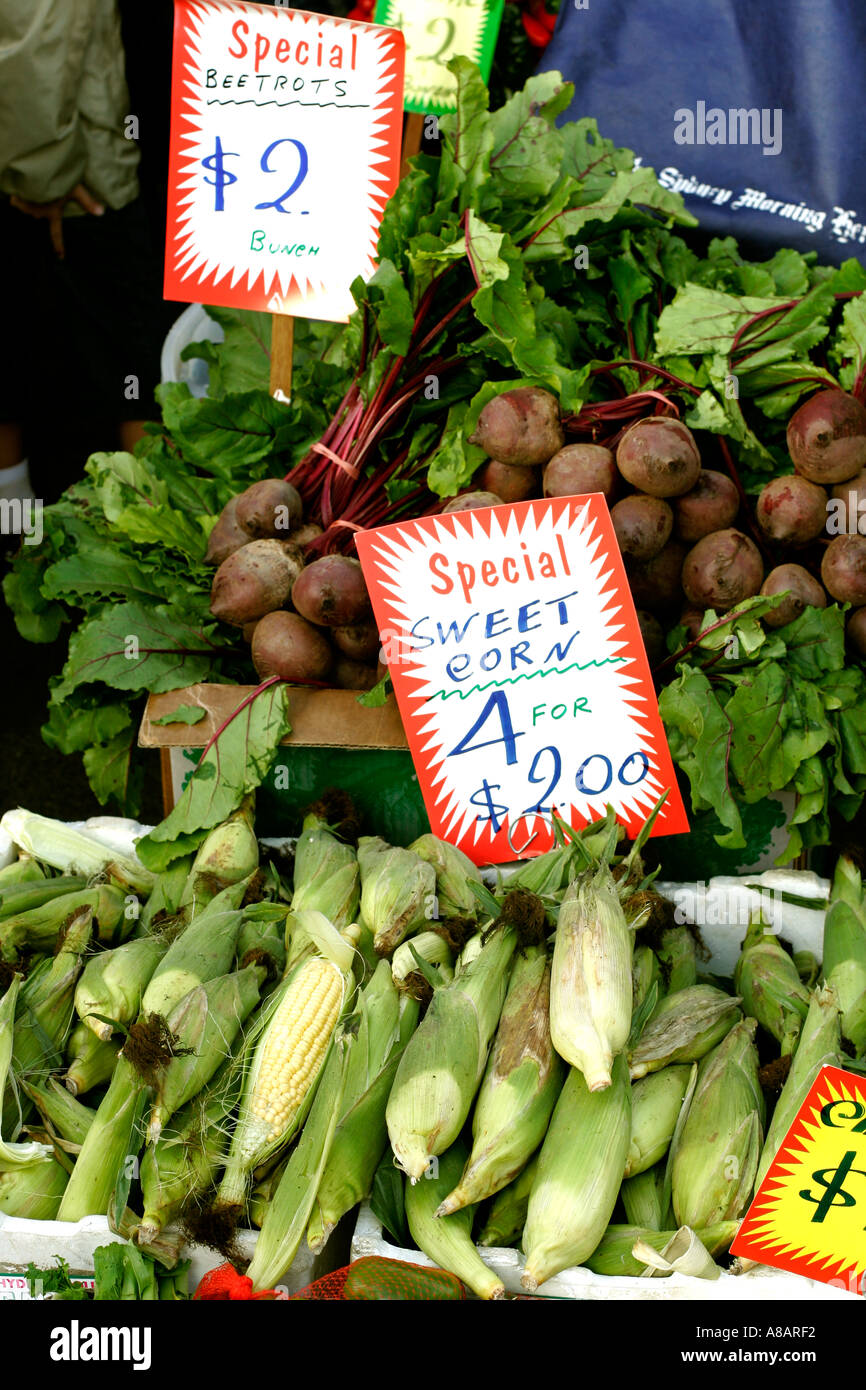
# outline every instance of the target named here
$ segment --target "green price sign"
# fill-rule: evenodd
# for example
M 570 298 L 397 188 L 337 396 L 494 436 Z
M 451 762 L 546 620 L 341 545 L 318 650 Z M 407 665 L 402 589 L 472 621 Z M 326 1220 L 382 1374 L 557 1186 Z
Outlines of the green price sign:
M 485 82 L 489 80 L 493 57 L 504 8 L 504 0 L 377 0 L 374 18 L 376 23 L 404 30 L 406 42 L 404 108 L 408 112 L 442 114 L 456 109 L 456 81 L 445 65 L 455 56 L 464 56 L 478 64 Z

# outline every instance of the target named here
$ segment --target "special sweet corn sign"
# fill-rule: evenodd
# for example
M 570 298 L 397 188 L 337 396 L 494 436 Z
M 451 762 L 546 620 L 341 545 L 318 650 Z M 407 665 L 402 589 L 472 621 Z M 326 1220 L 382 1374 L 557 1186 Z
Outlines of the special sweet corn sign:
M 733 1253 L 862 1295 L 866 1278 L 866 1079 L 833 1066 L 823 1066 L 752 1202 L 731 1248 Z
M 661 723 L 645 650 L 606 502 L 599 493 L 588 496 L 534 501 L 424 518 L 357 534 L 356 543 L 433 833 L 461 847 L 477 864 L 505 862 L 545 852 L 554 845 L 553 812 L 578 828 L 603 816 L 609 803 L 633 837 L 663 792 L 668 795 L 653 828 L 654 835 L 684 832 L 689 828 Z
M 346 320 L 355 307 L 349 288 L 356 277 L 368 278 L 374 270 L 378 231 L 385 203 L 398 183 L 403 91 L 404 38 L 396 29 L 237 0 L 175 0 L 169 202 L 164 297 L 336 321 Z

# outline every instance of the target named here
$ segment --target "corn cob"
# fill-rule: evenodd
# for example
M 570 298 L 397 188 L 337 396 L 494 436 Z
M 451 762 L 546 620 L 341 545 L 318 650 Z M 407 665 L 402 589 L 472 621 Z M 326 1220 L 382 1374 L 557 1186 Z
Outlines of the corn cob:
M 667 996 L 661 1000 L 636 1044 L 629 1052 L 630 1075 L 634 1081 L 674 1063 L 699 1061 L 719 1042 L 743 1016 L 737 1006 L 741 1001 L 710 985 L 699 984 Z
M 193 990 L 174 1008 L 167 1020 L 175 1052 L 160 1074 L 147 1131 L 148 1144 L 156 1142 L 164 1126 L 175 1112 L 200 1091 L 222 1064 L 243 1023 L 259 1001 L 260 990 L 266 974 L 264 967 L 252 966 L 243 970 L 210 980 Z
M 134 939 L 111 951 L 101 952 L 89 959 L 75 988 L 75 1008 L 79 1018 L 102 1040 L 106 1040 L 117 1030 L 104 1019 L 111 1019 L 121 1026 L 133 1021 L 138 1016 L 143 992 L 167 948 L 167 944 L 156 937 L 148 936 Z
M 823 954 L 824 979 L 835 991 L 841 1013 L 842 1033 L 854 1046 L 858 1057 L 866 1050 L 866 900 L 860 874 L 850 859 L 842 855 L 837 863 L 834 875 L 830 904 L 825 920 Z
M 35 880 L 29 877 L 19 882 L 11 883 L 0 890 L 0 921 L 43 906 L 70 893 L 82 891 L 87 888 L 87 880 L 81 876 L 56 876 L 48 879 L 38 870 Z M 38 868 L 31 859 L 23 862 Z M 14 864 L 1 872 L 5 874 Z
M 242 919 L 240 911 L 214 911 L 212 905 L 199 914 L 174 942 L 158 964 L 142 996 L 141 1015 L 155 1014 L 165 1018 L 180 1001 L 193 989 L 209 980 L 226 974 L 231 970 Z
M 585 1267 L 595 1274 L 610 1277 L 640 1277 L 646 1273 L 646 1264 L 631 1253 L 636 1243 L 640 1242 L 661 1253 L 677 1234 L 674 1230 L 660 1230 L 642 1227 L 638 1224 L 610 1225 L 592 1255 L 585 1260 Z M 739 1222 L 729 1221 L 695 1232 L 704 1246 L 712 1256 L 722 1255 L 728 1250 L 739 1227 Z
M 39 860 L 65 873 L 80 874 L 89 879 L 105 876 L 125 891 L 148 893 L 153 886 L 154 875 L 144 868 L 135 855 L 124 855 L 106 847 L 86 832 L 75 830 L 63 822 L 40 816 L 19 808 L 5 813 L 0 821 L 0 828 L 4 829 L 19 848 Z
M 467 1118 L 486 1065 L 490 1044 L 498 1023 L 506 991 L 508 973 L 516 942 L 515 929 L 509 926 L 498 928 L 470 964 L 455 974 L 453 982 L 436 989 L 424 1020 L 410 1039 L 400 1061 L 386 1110 L 388 1132 L 397 1161 L 414 1183 L 425 1175 L 430 1157 L 441 1155 L 453 1144 Z
M 266 966 L 270 977 L 279 979 L 284 972 L 287 961 L 285 941 L 286 908 L 277 904 L 263 903 L 244 910 L 243 922 L 236 945 L 236 959 L 240 967 L 250 964 L 261 964 Z M 255 909 L 268 908 L 270 912 L 260 912 Z
M 288 1143 L 305 1120 L 339 1020 L 352 990 L 352 946 L 323 919 L 317 924 L 318 913 L 311 912 L 295 915 L 303 929 L 317 932 L 325 955 L 308 949 L 290 966 L 284 981 L 267 1000 L 251 1041 L 251 1058 L 243 1086 L 238 1119 L 218 1196 L 221 1203 L 232 1206 L 241 1205 L 245 1199 L 249 1174 Z
M 228 1142 L 227 1121 L 239 1098 L 242 1072 L 236 1055 L 229 1058 L 210 1083 L 172 1117 L 155 1143 L 146 1148 L 141 1162 L 140 1175 L 144 1211 L 134 1237 L 139 1245 L 148 1245 L 181 1214 L 185 1207 L 207 1191 L 221 1165 Z
M 180 899 L 180 907 L 191 906 L 193 918 L 223 890 L 249 878 L 259 866 L 258 846 L 253 826 L 253 798 L 248 796 L 227 820 L 210 830 L 196 854 Z
M 665 1163 L 660 1163 L 623 1182 L 620 1189 L 620 1197 L 628 1222 L 635 1226 L 661 1231 L 672 1224 L 673 1215 L 670 1209 L 670 1200 L 665 1191 Z
M 22 1087 L 33 1102 L 44 1122 L 63 1140 L 74 1145 L 82 1145 L 96 1113 L 93 1109 L 77 1101 L 64 1086 L 53 1077 L 48 1077 L 43 1085 L 34 1081 L 22 1082 Z
M 308 1247 L 318 1254 L 342 1217 L 370 1194 L 375 1171 L 387 1146 L 386 1105 L 401 1056 L 418 1022 L 419 1006 L 414 999 L 398 993 L 392 981 L 388 962 L 382 961 L 360 995 L 352 1021 L 357 1021 L 357 1038 L 343 1065 L 348 1068 L 339 1119 L 313 1206 L 307 1233 Z
M 758 1165 L 755 1187 L 760 1187 L 822 1065 L 844 1066 L 845 1062 L 841 1049 L 840 1013 L 834 991 L 827 985 L 812 993 L 809 1009 L 784 1087 L 777 1101 Z
M 478 1204 L 506 1186 L 520 1172 L 543 1139 L 565 1076 L 565 1068 L 552 1046 L 549 1021 L 550 969 L 544 948 L 530 946 L 515 963 L 490 1057 L 475 1105 L 473 1120 L 473 1143 L 467 1166 L 454 1190 L 446 1196 L 436 1214 L 444 1217 L 463 1207 Z
M 8 961 L 16 961 L 23 951 L 53 951 L 64 927 L 71 917 L 85 909 L 91 909 L 94 930 L 102 942 L 109 944 L 123 935 L 125 898 L 121 890 L 112 885 L 104 884 L 97 887 L 64 894 L 40 906 L 0 922 L 0 957 Z
M 558 847 L 544 854 L 528 860 L 508 879 L 508 888 L 519 887 L 524 888 L 542 897 L 551 897 L 558 894 L 568 871 L 569 859 L 568 853 L 564 848 Z
M 808 951 L 795 951 L 792 958 L 801 981 L 809 991 L 813 988 L 821 972 L 821 966 L 814 954 Z
M 167 921 L 176 921 L 180 915 L 185 921 L 189 913 L 181 913 L 181 900 L 193 861 L 193 854 L 174 859 L 169 867 L 159 873 L 140 913 L 133 935 L 140 936 L 162 930 Z
M 694 986 L 697 981 L 697 969 L 695 939 L 687 926 L 674 926 L 666 929 L 662 932 L 657 952 L 666 993 L 670 994 Z
M 407 848 L 433 867 L 436 875 L 436 893 L 439 917 L 465 916 L 474 919 L 478 914 L 478 902 L 471 887 L 471 883 L 481 883 L 481 876 L 475 865 L 460 849 L 428 833 L 421 836 Z
M 471 936 L 466 942 L 455 961 L 454 972 L 455 977 L 460 976 L 480 955 L 484 942 L 485 934 L 482 930 Z
M 406 988 L 407 978 L 419 973 L 419 968 L 415 953 L 435 969 L 441 983 L 450 983 L 454 974 L 452 953 L 447 943 L 442 936 L 431 930 L 418 933 L 395 950 L 391 962 L 391 971 L 394 982 L 399 989 Z
M 55 1220 L 69 1175 L 49 1150 L 48 1155 L 22 1166 L 6 1167 L 0 1160 L 0 1213 L 7 1216 L 33 1220 Z
M 477 1242 L 482 1247 L 505 1247 L 513 1245 L 520 1239 L 525 1223 L 530 1193 L 537 1171 L 538 1157 L 537 1153 L 517 1177 L 493 1197 Z
M 30 884 L 46 879 L 45 871 L 38 861 L 31 856 L 24 854 L 0 869 L 0 913 L 2 913 L 7 891 L 22 884 Z
M 87 1215 L 107 1213 L 120 1174 L 125 1165 L 133 1161 L 141 1146 L 142 1136 L 139 1132 L 149 1091 L 122 1052 L 118 1055 L 108 1089 L 94 1116 L 61 1202 L 57 1217 L 61 1221 L 77 1222 Z
M 375 952 L 379 957 L 388 955 L 408 936 L 426 924 L 435 915 L 436 875 L 434 867 L 410 851 L 390 846 L 377 837 L 360 837 L 358 849 L 358 861 L 361 877 L 361 918 L 373 933 Z
M 625 1045 L 631 1025 L 632 1007 L 632 963 L 633 935 L 626 922 L 609 868 L 602 863 L 592 878 L 584 875 L 579 882 L 570 886 L 562 900 L 555 935 L 550 998 L 550 1027 L 554 1046 L 562 1058 L 582 1072 L 591 1092 L 610 1086 L 612 1061 Z
M 743 944 L 734 975 L 735 988 L 742 999 L 744 1012 L 758 1021 L 781 1045 L 781 1055 L 788 1055 L 793 1051 L 809 1006 L 809 992 L 801 982 L 794 962 L 772 934 L 767 933 L 763 920 L 759 917 L 750 927 Z
M 621 1053 L 614 1062 L 610 1087 L 591 1093 L 581 1072 L 572 1067 L 566 1079 L 540 1153 L 538 1170 L 530 1197 L 523 1242 L 526 1261 L 521 1283 L 531 1294 L 549 1278 L 567 1268 L 584 1263 L 601 1240 L 615 1206 L 629 1145 L 631 1121 L 631 1100 L 626 1059 Z
M 15 975 L 0 1002 L 0 1096 L 5 1091 L 12 1059 L 14 1034 L 21 977 Z M 13 1142 L 5 1137 L 5 1127 L 0 1123 L 0 1166 L 5 1169 L 22 1168 L 34 1162 L 51 1156 L 51 1147 L 37 1142 Z
M 632 1012 L 638 1010 L 654 984 L 658 986 L 658 998 L 664 993 L 661 974 L 658 959 L 655 954 L 648 946 L 642 944 L 635 946 L 632 964 Z
M 113 1073 L 121 1040 L 101 1041 L 85 1023 L 79 1023 L 72 1029 L 66 1049 L 67 1069 L 63 1077 L 64 1083 L 73 1096 L 82 1095 L 108 1081 Z
M 624 1174 L 626 1178 L 634 1177 L 656 1164 L 666 1153 L 670 1144 L 691 1074 L 691 1068 L 687 1065 L 667 1067 L 634 1083 L 632 1087 L 632 1133 Z
M 336 928 L 342 928 L 356 921 L 360 899 L 360 884 L 358 860 L 353 848 L 338 839 L 318 815 L 311 813 L 305 817 L 295 852 L 292 911 L 313 910 L 321 911 Z
M 765 1112 L 763 1096 L 758 1078 L 758 1056 L 753 1040 L 757 1025 L 754 1019 L 743 1019 L 700 1064 L 696 1086 L 683 1125 L 671 1148 L 672 1203 L 676 1222 L 694 1229 L 741 1217 L 751 1200 L 761 1149 Z
M 405 1190 L 405 1210 L 410 1232 L 415 1242 L 434 1264 L 454 1274 L 479 1297 L 486 1300 L 499 1300 L 505 1297 L 504 1286 L 499 1278 L 486 1266 L 473 1243 L 471 1233 L 475 1207 L 464 1207 L 450 1216 L 440 1217 L 434 1215 L 441 1202 L 458 1180 L 468 1158 L 466 1147 L 459 1140 L 438 1158 L 438 1172 L 420 1182 L 407 1182 Z

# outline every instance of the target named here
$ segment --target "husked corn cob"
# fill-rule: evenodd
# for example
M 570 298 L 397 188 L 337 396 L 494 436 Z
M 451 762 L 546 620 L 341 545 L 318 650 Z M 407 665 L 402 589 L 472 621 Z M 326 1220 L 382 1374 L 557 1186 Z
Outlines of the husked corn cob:
M 550 1027 L 554 1046 L 561 1057 L 582 1072 L 591 1091 L 604 1089 L 611 1084 L 611 1066 L 629 1037 L 632 1012 L 632 966 L 633 934 L 627 924 L 609 868 L 603 863 L 591 878 L 586 875 L 570 886 L 562 900 L 555 934 L 550 997 Z
M 458 1185 L 444 1199 L 436 1215 L 445 1216 L 465 1206 L 476 1205 L 507 1185 L 522 1169 L 543 1139 L 565 1075 L 565 1068 L 551 1043 L 549 1018 L 550 970 L 544 947 L 529 947 L 514 965 L 496 1036 L 474 1108 L 472 1151 Z
M 79 1018 L 101 1039 L 106 1040 L 117 1030 L 104 1020 L 108 1018 L 121 1025 L 132 1022 L 138 1015 L 143 992 L 168 946 L 156 937 L 136 938 L 113 950 L 101 952 L 91 957 L 85 966 L 75 988 L 75 1008 Z
M 634 1177 L 657 1163 L 667 1153 L 690 1079 L 691 1069 L 688 1065 L 674 1065 L 652 1074 L 634 1083 L 632 1087 L 632 1126 L 630 1146 L 624 1173 L 625 1178 Z
M 659 1003 L 637 1042 L 629 1051 L 630 1076 L 635 1080 L 675 1063 L 693 1062 L 701 1059 L 719 1042 L 742 1017 L 738 1005 L 741 1001 L 710 985 L 696 985 L 664 997 Z
M 361 877 L 361 918 L 373 933 L 375 953 L 379 956 L 389 955 L 405 938 L 426 924 L 435 913 L 436 875 L 433 867 L 411 851 L 391 846 L 377 837 L 360 837 L 358 848 L 358 860 Z
M 357 855 L 352 847 L 340 840 L 317 814 L 311 813 L 305 817 L 295 851 L 292 911 L 315 910 L 322 912 L 334 926 L 340 929 L 356 921 L 360 899 L 360 875 Z
M 554 1275 L 571 1266 L 583 1264 L 601 1241 L 616 1203 L 629 1146 L 631 1123 L 631 1098 L 627 1065 L 623 1053 L 613 1063 L 611 1086 L 592 1093 L 580 1071 L 573 1067 L 566 1078 L 539 1156 L 538 1169 L 529 1202 L 523 1240 L 526 1258 L 522 1284 L 530 1293 Z
M 478 1245 L 488 1247 L 507 1247 L 517 1243 L 522 1234 L 525 1223 L 530 1193 L 537 1171 L 538 1155 L 536 1154 L 516 1178 L 492 1198 L 486 1218 L 478 1239 Z
M 420 1182 L 407 1182 L 405 1188 L 405 1210 L 410 1232 L 415 1242 L 435 1265 L 452 1273 L 483 1300 L 499 1300 L 505 1297 L 504 1286 L 498 1276 L 486 1266 L 473 1243 L 471 1233 L 475 1207 L 465 1207 L 451 1215 L 440 1217 L 435 1214 L 442 1200 L 453 1187 L 466 1163 L 468 1153 L 462 1142 L 458 1141 L 438 1159 L 438 1172 Z
M 441 917 L 464 916 L 474 919 L 478 914 L 478 902 L 471 887 L 471 883 L 481 883 L 481 876 L 476 866 L 460 849 L 428 833 L 421 836 L 408 846 L 409 850 L 431 865 L 435 870 L 438 913 Z
M 67 1069 L 62 1080 L 73 1096 L 82 1095 L 109 1080 L 113 1073 L 121 1042 L 120 1038 L 104 1041 L 99 1039 L 87 1025 L 79 1022 L 71 1031 L 66 1050 Z
M 762 1145 L 765 1107 L 758 1076 L 758 1058 L 753 1039 L 757 1026 L 755 1019 L 743 1019 L 700 1064 L 696 1086 L 683 1125 L 671 1149 L 672 1204 L 677 1223 L 697 1229 L 741 1217 L 751 1200 Z
M 734 974 L 735 987 L 742 1000 L 745 1013 L 754 1018 L 781 1043 L 782 1056 L 793 1051 L 809 1006 L 809 992 L 801 982 L 794 962 L 772 934 L 768 932 L 761 917 L 750 925 Z
M 486 1066 L 489 1048 L 501 1013 L 516 936 L 513 926 L 499 927 L 471 963 L 456 973 L 453 982 L 436 989 L 426 1015 L 409 1041 L 400 1061 L 386 1110 L 388 1133 L 399 1164 L 414 1183 L 424 1176 L 431 1157 L 441 1155 L 453 1144 L 466 1120 Z
M 837 863 L 834 875 L 830 905 L 825 919 L 823 953 L 824 978 L 835 992 L 841 1013 L 842 1033 L 854 1046 L 859 1058 L 866 1050 L 866 899 L 860 873 L 849 858 L 842 856 Z

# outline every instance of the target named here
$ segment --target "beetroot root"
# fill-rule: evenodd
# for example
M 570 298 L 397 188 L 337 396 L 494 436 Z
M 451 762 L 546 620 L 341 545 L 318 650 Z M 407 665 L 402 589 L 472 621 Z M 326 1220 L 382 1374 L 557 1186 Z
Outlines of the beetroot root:
M 478 475 L 478 481 L 481 489 L 500 498 L 503 503 L 512 503 L 525 500 L 536 493 L 538 485 L 538 475 L 533 469 L 505 464 L 495 459 L 490 459 Z
M 649 560 L 659 553 L 669 540 L 673 525 L 673 513 L 671 507 L 662 499 L 638 493 L 623 499 L 614 505 L 610 514 L 619 547 L 622 553 L 640 561 Z
M 349 690 L 365 691 L 373 688 L 379 678 L 376 664 L 368 664 L 352 660 L 346 657 L 339 658 L 334 669 L 334 677 L 337 688 Z
M 675 521 L 675 533 L 679 539 L 692 544 L 715 531 L 729 528 L 736 519 L 740 504 L 740 499 L 733 481 L 725 474 L 712 470 L 702 469 L 694 486 L 686 493 L 674 499 L 672 503 Z
M 866 410 L 856 398 L 838 389 L 827 389 L 819 392 L 801 405 L 791 418 L 787 428 L 787 444 L 796 472 L 816 483 L 831 484 L 842 482 L 853 477 L 866 467 Z
M 323 527 L 314 522 L 307 522 L 289 533 L 288 541 L 303 551 L 311 542 L 323 534 Z
M 248 543 L 252 538 L 240 523 L 237 517 L 237 498 L 232 498 L 226 505 L 210 533 L 204 563 L 218 566 L 231 555 Z
M 293 486 L 281 478 L 267 478 L 251 485 L 237 499 L 237 520 L 255 538 L 268 538 L 287 539 L 290 532 L 298 526 L 302 517 L 302 502 L 299 494 Z
M 823 488 L 803 477 L 794 474 L 773 479 L 764 487 L 757 500 L 756 515 L 761 530 L 772 540 L 784 544 L 803 544 L 815 538 L 825 529 L 827 521 L 827 494 Z
M 846 626 L 846 636 L 849 643 L 861 656 L 866 657 L 866 607 L 860 607 L 849 616 Z
M 701 469 L 700 455 L 691 431 L 680 421 L 666 417 L 654 416 L 638 421 L 625 432 L 617 448 L 616 463 L 621 475 L 638 490 L 660 498 L 679 496 L 689 492 L 697 483 Z
M 638 609 L 637 614 L 641 635 L 650 665 L 654 667 L 666 654 L 666 646 L 664 632 L 661 625 L 656 617 L 647 611 Z
M 825 550 L 821 566 L 821 576 L 824 586 L 832 598 L 840 602 L 848 602 L 855 606 L 866 605 L 866 537 L 858 535 L 842 535 L 833 539 Z
M 567 444 L 550 459 L 543 473 L 543 492 L 545 497 L 583 495 L 595 492 L 602 492 L 609 503 L 614 499 L 618 475 L 613 452 L 603 446 L 588 443 Z
M 827 606 L 827 596 L 821 584 L 802 566 L 790 562 L 775 568 L 769 572 L 760 590 L 762 595 L 771 596 L 782 594 L 787 595 L 777 607 L 763 616 L 763 621 L 768 627 L 775 628 L 784 626 L 798 618 L 807 606 L 822 608 Z
M 629 584 L 636 606 L 653 611 L 660 610 L 665 611 L 682 603 L 681 575 L 686 549 L 679 542 L 671 541 L 656 556 L 645 562 L 627 561 L 627 571 Z
M 277 675 L 281 680 L 298 683 L 325 681 L 333 667 L 333 652 L 327 640 L 319 630 L 295 613 L 278 611 L 267 614 L 256 626 L 251 646 L 252 661 L 261 680 Z
M 764 578 L 763 563 L 759 552 L 753 542 L 741 532 L 731 528 L 703 537 L 689 552 L 684 562 L 682 576 L 683 588 L 690 602 L 720 612 L 726 612 L 745 599 L 758 593 Z
M 370 616 L 370 602 L 359 560 L 337 554 L 322 557 L 304 568 L 294 583 L 291 592 L 292 603 L 298 612 L 310 622 L 320 626 L 339 627 L 357 624 Z
M 489 492 L 475 491 L 462 494 L 450 499 L 442 508 L 442 513 L 447 514 L 480 509 L 484 509 L 503 504 L 503 499 L 499 496 Z
M 478 445 L 493 459 L 509 465 L 530 467 L 546 463 L 565 444 L 558 402 L 554 395 L 539 388 L 517 388 L 494 397 L 481 411 L 476 429 L 469 442 Z
M 381 645 L 380 637 L 375 622 L 369 622 L 332 628 L 330 635 L 334 645 L 340 653 L 353 661 L 368 664 L 376 662 Z
M 219 620 L 240 627 L 282 607 L 289 598 L 293 585 L 303 570 L 303 560 L 299 552 L 287 543 L 271 539 L 250 541 L 223 561 L 214 578 L 211 595 L 210 612 Z

